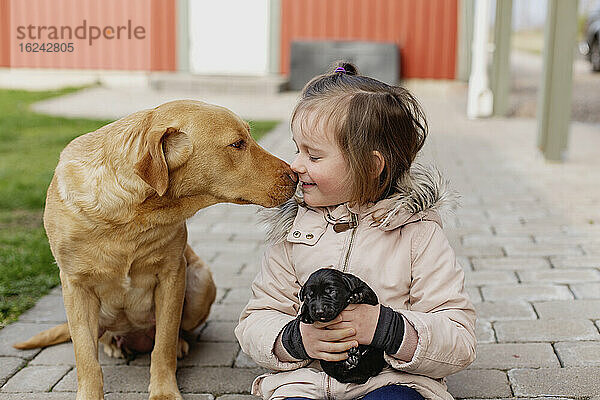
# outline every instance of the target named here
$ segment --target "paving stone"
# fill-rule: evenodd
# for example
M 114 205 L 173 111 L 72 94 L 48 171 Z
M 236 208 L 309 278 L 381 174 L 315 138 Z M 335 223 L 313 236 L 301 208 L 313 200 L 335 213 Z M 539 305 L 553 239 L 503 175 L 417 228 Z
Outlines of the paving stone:
M 104 400 L 148 400 L 149 393 L 109 393 L 104 396 Z M 214 396 L 211 394 L 182 394 L 183 400 L 214 400 Z
M 559 318 L 563 319 L 575 316 L 579 318 L 596 319 L 600 319 L 600 300 L 567 300 L 563 301 L 535 302 L 534 305 L 536 311 L 540 318 L 544 319 L 548 318 Z
M 478 287 L 468 286 L 470 287 L 465 287 L 465 290 L 469 297 L 472 303 L 477 304 L 477 303 L 481 303 L 483 301 Z
M 18 342 L 23 341 L 40 332 L 55 326 L 55 324 L 17 322 L 7 326 L 0 330 L 0 356 L 15 356 L 26 359 L 30 359 L 32 358 L 42 350 L 40 349 L 22 350 L 18 350 L 12 347 L 13 344 Z
M 241 288 L 233 288 L 227 292 L 221 303 L 226 304 L 243 304 L 243 305 L 247 304 L 252 294 L 251 289 L 249 284 L 247 287 Z
M 190 344 L 190 351 L 188 355 L 182 359 L 178 361 L 178 367 L 198 366 L 209 367 L 230 367 L 233 365 L 240 348 L 238 343 L 225 342 L 221 343 L 216 343 L 203 341 Z
M 491 398 L 510 397 L 512 394 L 507 377 L 505 372 L 494 370 L 479 370 L 469 369 L 447 377 L 448 391 L 456 398 Z
M 237 325 L 237 322 L 228 322 L 212 321 L 207 323 L 206 327 L 202 331 L 198 338 L 198 341 L 209 342 L 237 342 L 234 333 L 234 329 Z
M 511 224 L 494 224 L 493 228 L 495 233 L 498 235 L 502 235 L 509 236 L 507 235 L 542 234 L 558 234 L 563 232 L 563 228 L 559 225 L 550 223 L 549 225 L 536 223 L 535 225 L 531 224 L 524 225 L 516 223 Z
M 560 342 L 553 345 L 564 367 L 568 367 L 591 366 L 600 367 L 600 342 Z
M 600 237 L 589 235 L 574 235 L 558 234 L 556 235 L 535 235 L 534 239 L 536 243 L 551 244 L 567 244 L 571 245 L 590 244 L 596 243 L 600 242 Z
M 550 261 L 554 268 L 564 268 L 568 269 L 575 268 L 600 268 L 600 256 L 557 256 L 555 257 L 550 257 Z
M 529 397 L 542 396 L 590 397 L 600 393 L 600 381 L 597 376 L 600 376 L 600 367 L 573 367 L 569 368 L 516 369 L 509 371 L 509 377 L 515 396 L 525 396 Z
M 582 244 L 581 247 L 586 255 L 596 256 L 600 256 L 600 244 L 596 243 L 597 244 Z
M 239 351 L 234 364 L 234 367 L 239 368 L 257 368 L 260 366 L 246 354 L 242 351 Z
M 595 340 L 600 340 L 600 335 L 597 330 L 593 325 L 591 321 L 584 319 L 564 319 L 560 320 L 507 321 L 494 322 L 494 329 L 499 342 L 537 342 L 560 341 Z
M 221 400 L 256 400 L 261 398 L 256 396 L 250 395 L 243 395 L 235 394 L 233 395 L 226 395 L 220 396 L 216 399 Z
M 521 281 L 525 283 L 544 283 L 544 282 L 568 284 L 569 283 L 579 283 L 600 281 L 600 271 L 592 269 L 583 270 L 571 269 L 552 269 L 548 270 L 528 271 L 516 271 Z
M 38 365 L 64 365 L 75 366 L 75 357 L 72 343 L 68 342 L 51 346 L 45 348 L 30 361 L 29 365 L 35 366 Z M 125 359 L 109 357 L 103 350 L 103 345 L 100 344 L 98 353 L 100 365 L 121 365 L 126 363 Z
M 26 361 L 20 358 L 16 357 L 0 357 L 0 387 L 22 367 L 26 364 Z
M 104 383 L 104 392 L 147 392 L 149 383 L 150 374 L 149 367 L 144 366 L 122 365 L 116 366 L 103 366 L 102 368 Z M 77 379 L 76 368 L 74 368 L 54 387 L 53 391 L 60 392 L 75 392 L 77 389 Z
M 544 256 L 567 255 L 584 255 L 583 251 L 577 246 L 565 244 L 539 244 L 513 244 L 505 245 L 504 248 L 509 257 L 516 256 Z
M 572 291 L 577 299 L 600 299 L 600 283 L 580 283 L 578 284 L 570 284 L 569 286 Z
M 263 237 L 266 233 L 266 231 L 262 225 L 263 224 L 257 224 L 256 221 L 245 222 L 235 221 L 231 221 L 229 217 L 221 222 L 218 222 L 212 225 L 210 232 L 224 233 L 245 234 L 254 234 L 258 232 L 262 233 Z
M 228 321 L 237 322 L 244 307 L 244 305 L 240 303 L 235 304 L 213 304 L 207 321 Z
M 226 252 L 220 252 L 217 256 L 211 263 L 211 270 L 216 272 L 237 273 L 241 272 L 244 266 L 250 263 L 259 264 L 262 259 L 262 254 L 260 255 L 255 252 L 248 253 L 242 257 L 238 254 L 234 254 Z
M 516 236 L 514 235 L 507 236 L 487 235 L 480 235 L 475 234 L 471 235 L 467 235 L 462 237 L 462 244 L 465 246 L 503 246 L 509 244 L 534 243 L 531 236 L 521 235 Z
M 457 245 L 453 247 L 456 254 L 460 256 L 471 257 L 499 257 L 504 256 L 504 252 L 500 246 L 469 246 Z
M 477 357 L 473 364 L 468 367 L 471 369 L 495 369 L 508 370 L 514 368 L 560 367 L 560 364 L 553 350 L 552 346 L 548 343 L 532 343 L 522 344 L 478 344 L 476 353 Z
M 497 301 L 520 300 L 536 301 L 551 300 L 568 300 L 574 298 L 570 291 L 566 286 L 558 285 L 542 285 L 520 284 L 518 285 L 501 285 L 485 286 L 481 288 L 482 294 L 484 301 Z
M 512 257 L 509 258 L 505 257 L 500 258 L 473 258 L 472 262 L 474 270 L 519 270 L 542 269 L 546 269 L 550 268 L 550 264 L 548 260 L 543 258 L 538 258 L 530 257 L 532 258 Z
M 229 368 L 193 367 L 188 368 L 182 368 L 177 371 L 178 383 L 181 391 L 186 393 L 193 392 L 227 394 L 225 393 L 249 394 L 251 388 L 251 384 L 256 376 L 257 376 L 267 371 L 263 369 Z
M 2 392 L 47 392 L 72 368 L 69 366 L 34 366 L 30 367 L 26 367 L 17 372 L 1 389 Z
M 473 269 L 470 261 L 468 257 L 460 256 L 458 256 L 457 259 L 458 264 L 461 266 L 464 271 L 470 271 Z
M 19 321 L 24 322 L 36 322 L 59 323 L 67 322 L 62 295 L 59 296 L 55 295 L 47 295 L 38 300 L 37 304 L 19 317 Z
M 497 271 L 486 270 L 482 271 L 465 271 L 465 286 L 476 286 L 489 285 L 502 284 L 517 283 L 518 281 L 516 275 L 511 271 Z
M 32 400 L 32 398 L 36 400 L 73 400 L 76 396 L 72 393 L 66 393 L 44 392 L 36 392 L 34 397 L 31 393 L 3 393 L 0 395 L 0 399 L 5 400 Z
M 226 288 L 249 288 L 253 280 L 254 279 L 244 275 L 239 275 L 226 272 L 216 271 L 212 272 L 213 279 L 217 287 Z
M 524 301 L 517 301 L 487 302 L 487 301 L 474 305 L 478 319 L 492 321 L 515 320 L 530 320 L 537 319 L 537 316 L 531 304 Z
M 494 331 L 490 322 L 481 320 L 476 320 L 475 332 L 478 343 L 495 343 L 496 341 Z

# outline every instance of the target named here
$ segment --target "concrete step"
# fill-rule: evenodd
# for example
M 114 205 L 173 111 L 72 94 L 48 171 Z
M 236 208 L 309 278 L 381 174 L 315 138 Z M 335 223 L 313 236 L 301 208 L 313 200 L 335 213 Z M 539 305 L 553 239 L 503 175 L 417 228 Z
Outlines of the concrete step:
M 187 73 L 153 73 L 150 77 L 150 87 L 157 90 L 190 92 L 196 94 L 246 94 L 269 95 L 278 93 L 285 89 L 288 80 L 283 76 L 279 75 L 257 76 L 240 76 L 210 75 L 198 75 Z

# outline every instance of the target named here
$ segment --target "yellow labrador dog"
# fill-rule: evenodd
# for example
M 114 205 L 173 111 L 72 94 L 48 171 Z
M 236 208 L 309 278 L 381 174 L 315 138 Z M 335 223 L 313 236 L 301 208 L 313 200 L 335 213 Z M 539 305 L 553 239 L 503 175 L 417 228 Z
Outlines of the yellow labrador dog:
M 288 164 L 265 151 L 250 136 L 248 124 L 228 109 L 196 101 L 172 101 L 151 110 L 140 111 L 73 140 L 63 151 L 47 194 L 44 222 L 52 252 L 59 266 L 68 323 L 41 333 L 15 347 L 23 349 L 50 345 L 72 339 L 75 353 L 78 382 L 77 399 L 95 400 L 103 398 L 103 379 L 98 357 L 98 339 L 101 335 L 109 347 L 115 345 L 115 338 L 139 338 L 154 336 L 151 358 L 150 399 L 181 399 L 176 380 L 176 361 L 180 328 L 191 331 L 206 319 L 215 296 L 215 287 L 209 270 L 187 244 L 186 220 L 203 207 L 223 202 L 273 207 L 290 198 L 295 191 L 296 179 Z M 187 344 L 179 341 L 179 352 L 185 352 Z

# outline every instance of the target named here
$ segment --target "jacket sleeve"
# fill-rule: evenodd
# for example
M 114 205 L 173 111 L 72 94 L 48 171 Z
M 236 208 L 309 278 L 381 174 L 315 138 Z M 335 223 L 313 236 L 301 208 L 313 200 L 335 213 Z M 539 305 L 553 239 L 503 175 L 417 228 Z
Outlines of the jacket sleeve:
M 297 369 L 308 364 L 313 360 L 291 361 L 293 362 L 281 360 L 275 355 L 274 350 L 278 336 L 286 324 L 295 318 L 300 306 L 298 298 L 300 287 L 295 275 L 289 256 L 289 243 L 285 242 L 268 248 L 263 258 L 261 268 L 252 285 L 252 294 L 250 300 L 241 314 L 238 326 L 235 329 L 235 334 L 243 351 L 247 354 L 259 365 L 270 369 L 283 371 Z
M 453 250 L 439 225 L 431 221 L 422 221 L 405 227 L 413 230 L 411 250 L 412 272 L 412 281 L 410 291 L 410 310 L 398 310 L 419 334 L 417 346 L 410 362 L 402 361 L 398 356 L 403 350 L 402 346 L 397 354 L 384 356 L 389 364 L 395 369 L 410 373 L 428 376 L 432 378 L 439 379 L 464 369 L 475 360 L 475 310 L 464 289 L 464 273 L 458 264 Z

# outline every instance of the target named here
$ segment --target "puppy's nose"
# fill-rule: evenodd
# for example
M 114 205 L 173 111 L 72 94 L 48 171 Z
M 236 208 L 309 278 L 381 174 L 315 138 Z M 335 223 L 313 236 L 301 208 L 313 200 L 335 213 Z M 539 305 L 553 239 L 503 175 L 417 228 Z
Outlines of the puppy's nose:
M 314 311 L 314 312 L 316 319 L 322 319 L 325 315 L 325 310 L 323 308 L 319 308 Z

